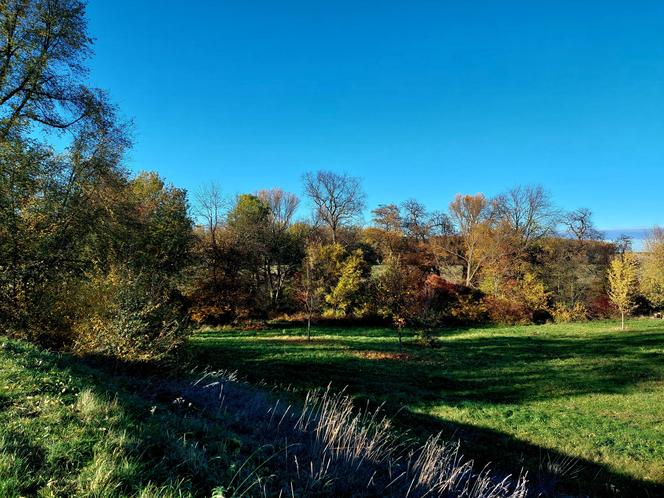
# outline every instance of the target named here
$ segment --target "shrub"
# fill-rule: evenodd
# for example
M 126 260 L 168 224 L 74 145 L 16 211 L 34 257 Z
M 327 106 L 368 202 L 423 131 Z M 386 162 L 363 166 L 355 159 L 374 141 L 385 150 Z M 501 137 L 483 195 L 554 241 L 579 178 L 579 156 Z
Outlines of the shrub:
M 452 309 L 452 317 L 458 322 L 465 324 L 472 324 L 483 323 L 487 321 L 489 317 L 487 311 L 487 307 L 480 292 L 475 291 L 458 295 L 458 304 Z
M 523 301 L 519 302 L 515 300 L 497 296 L 487 296 L 484 301 L 489 318 L 492 322 L 502 324 L 525 324 L 531 322 L 532 314 L 526 305 Z
M 147 282 L 130 274 L 119 275 L 115 270 L 107 275 L 92 279 L 84 291 L 83 300 L 88 305 L 83 307 L 90 314 L 75 326 L 76 337 L 75 350 L 80 353 L 97 353 L 127 360 L 160 360 L 166 358 L 182 345 L 188 333 L 188 322 L 177 292 L 167 287 L 161 288 L 153 282 Z
M 617 309 L 606 294 L 600 294 L 590 301 L 587 308 L 588 317 L 594 319 L 603 319 L 614 318 L 617 313 Z
M 576 321 L 583 321 L 588 319 L 588 311 L 583 303 L 578 302 L 571 306 L 560 303 L 556 304 L 552 310 L 552 315 L 556 323 L 566 323 Z

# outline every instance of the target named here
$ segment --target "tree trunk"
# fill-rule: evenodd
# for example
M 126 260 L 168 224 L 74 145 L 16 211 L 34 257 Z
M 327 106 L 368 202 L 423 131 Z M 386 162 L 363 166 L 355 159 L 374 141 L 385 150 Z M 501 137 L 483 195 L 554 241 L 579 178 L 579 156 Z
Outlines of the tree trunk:
M 400 352 L 404 351 L 403 350 L 402 337 L 402 331 L 401 327 L 397 327 L 399 344 Z
M 307 333 L 308 341 L 311 341 L 311 314 L 309 313 L 307 317 Z
M 625 327 L 625 313 L 623 312 L 621 312 L 621 330 L 624 331 Z

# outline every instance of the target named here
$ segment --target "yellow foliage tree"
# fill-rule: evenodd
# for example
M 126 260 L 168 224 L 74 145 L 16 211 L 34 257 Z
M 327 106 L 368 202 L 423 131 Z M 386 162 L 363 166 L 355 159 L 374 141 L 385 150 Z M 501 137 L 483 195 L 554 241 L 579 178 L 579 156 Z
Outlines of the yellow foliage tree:
M 608 272 L 609 290 L 609 297 L 621 314 L 621 330 L 625 329 L 625 315 L 629 313 L 633 307 L 634 297 L 637 287 L 637 273 L 638 267 L 636 257 L 631 253 L 626 253 L 621 257 L 617 257 L 611 261 Z
M 641 285 L 642 291 L 646 298 L 656 307 L 664 306 L 664 229 L 659 227 L 655 227 L 646 241 L 645 246 L 646 254 L 644 258 L 641 270 Z

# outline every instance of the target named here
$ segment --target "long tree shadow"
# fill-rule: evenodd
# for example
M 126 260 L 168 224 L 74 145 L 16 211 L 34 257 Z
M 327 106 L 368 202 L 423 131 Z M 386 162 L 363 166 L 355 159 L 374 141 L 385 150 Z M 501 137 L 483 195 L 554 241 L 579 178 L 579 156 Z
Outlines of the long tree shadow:
M 433 433 L 440 433 L 452 441 L 459 441 L 464 454 L 482 465 L 488 465 L 507 474 L 521 468 L 527 471 L 535 493 L 541 496 L 586 496 L 613 497 L 628 496 L 654 498 L 664 496 L 664 484 L 640 480 L 628 475 L 616 472 L 604 465 L 581 458 L 572 458 L 566 454 L 517 439 L 505 433 L 413 412 L 403 409 L 395 415 L 394 419 L 398 427 L 409 430 L 423 438 Z
M 331 477 L 317 487 L 293 488 L 292 480 L 301 473 L 297 461 L 291 462 L 293 453 L 299 451 L 301 457 L 312 457 L 318 446 L 315 430 L 307 432 L 295 426 L 285 427 L 281 423 L 289 415 L 291 422 L 299 419 L 299 408 L 274 404 L 275 393 L 231 381 L 207 385 L 192 382 L 187 376 L 173 375 L 166 377 L 163 365 L 114 361 L 101 357 L 80 358 L 48 353 L 22 343 L 2 343 L 3 350 L 13 356 L 28 380 L 23 387 L 30 398 L 59 396 L 59 402 L 70 408 L 63 418 L 84 426 L 91 424 L 91 415 L 98 414 L 103 434 L 85 436 L 97 442 L 86 447 L 72 446 L 54 462 L 48 445 L 35 444 L 34 434 L 26 433 L 18 426 L 3 432 L 2 448 L 21 457 L 25 470 L 41 477 L 28 485 L 23 486 L 20 495 L 41 495 L 48 486 L 49 494 L 109 496 L 138 496 L 140 490 L 150 489 L 149 496 L 209 496 L 213 488 L 224 484 L 223 494 L 235 496 L 264 496 L 263 489 L 241 486 L 247 479 L 256 479 L 252 465 L 257 470 L 264 464 L 281 459 L 290 463 L 290 469 L 283 465 L 266 480 L 276 479 L 276 490 L 289 490 L 293 496 L 377 496 L 376 490 L 388 490 L 388 496 L 404 496 L 408 480 L 396 485 L 392 470 L 407 468 L 411 463 L 394 461 L 394 468 L 379 460 L 373 462 L 361 455 L 349 462 L 328 459 L 324 450 L 322 462 L 312 463 L 312 474 L 318 463 L 333 467 L 327 472 Z M 64 491 L 56 486 L 63 476 L 84 476 L 101 456 L 102 466 L 95 490 L 71 488 Z M 105 439 L 121 429 L 126 446 L 120 454 L 105 455 Z M 127 464 L 118 480 L 109 480 L 116 471 L 111 461 L 114 457 Z M 22 406 L 22 400 L 10 395 L 4 401 L 3 407 Z M 55 435 L 63 445 L 72 445 L 70 432 Z M 221 393 L 230 397 L 228 411 L 220 405 Z M 239 487 L 230 487 L 230 483 L 241 470 Z M 180 486 L 177 490 L 158 490 L 164 486 Z M 374 483 L 382 479 L 382 487 L 368 489 Z M 87 399 L 87 408 L 76 403 L 83 398 Z M 418 489 L 412 496 L 421 496 L 427 489 Z M 267 496 L 283 496 L 276 492 Z M 59 424 L 53 430 L 63 429 Z M 41 413 L 30 415 L 39 418 Z
M 5 422 L 0 447 L 10 461 L 30 477 L 20 480 L 18 496 L 40 496 L 47 490 L 48 496 L 138 496 L 141 490 L 151 490 L 147 496 L 180 496 L 179 491 L 194 496 L 209 496 L 212 489 L 230 480 L 229 469 L 242 463 L 247 454 L 233 428 L 217 427 L 197 415 L 196 407 L 178 402 L 177 387 L 189 381 L 170 377 L 163 365 L 114 361 L 101 357 L 79 357 L 48 352 L 21 342 L 2 342 L 2 355 L 12 354 L 12 365 L 16 373 L 16 391 L 4 395 L 0 415 Z M 0 472 L 17 472 L 10 468 L 2 468 Z M 92 488 L 78 489 L 85 482 Z M 170 486 L 169 490 L 159 491 L 163 486 Z
M 191 348 L 192 357 L 198 364 L 237 369 L 253 381 L 263 380 L 303 390 L 328 386 L 344 387 L 361 402 L 382 403 L 404 428 L 413 428 L 427 435 L 441 430 L 450 437 L 460 437 L 473 456 L 485 461 L 497 461 L 512 469 L 515 463 L 524 465 L 532 474 L 545 476 L 540 467 L 545 455 L 554 467 L 570 457 L 515 438 L 506 433 L 402 409 L 406 407 L 455 406 L 469 403 L 498 406 L 567 398 L 592 394 L 630 393 L 644 384 L 664 380 L 664 360 L 660 352 L 664 334 L 661 330 L 643 329 L 621 334 L 561 335 L 554 337 L 544 335 L 460 335 L 448 341 L 443 335 L 438 349 L 425 348 L 410 340 L 402 353 L 395 341 L 381 340 L 391 336 L 389 331 L 348 332 L 344 335 L 325 333 L 330 339 L 313 344 L 268 334 L 249 340 L 240 333 L 229 336 L 208 334 L 200 341 L 194 341 Z M 664 492 L 661 486 L 620 474 L 604 465 L 586 460 L 578 460 L 573 475 L 557 475 L 567 491 L 576 493 L 657 496 Z M 546 477 L 541 477 L 542 490 L 550 490 Z
M 222 337 L 216 343 L 213 336 L 191 346 L 194 362 L 221 368 L 236 368 L 255 381 L 264 379 L 274 382 L 312 388 L 327 384 L 346 385 L 356 394 L 368 394 L 388 402 L 450 402 L 473 401 L 498 404 L 527 402 L 562 396 L 624 392 L 644 382 L 664 380 L 664 356 L 656 350 L 664 341 L 664 333 L 634 331 L 628 335 L 593 337 L 585 339 L 521 336 L 468 338 L 444 341 L 439 349 L 431 349 L 409 344 L 403 355 L 396 344 L 354 338 L 346 342 L 339 339 L 310 342 L 267 338 L 252 342 L 240 336 L 234 339 Z

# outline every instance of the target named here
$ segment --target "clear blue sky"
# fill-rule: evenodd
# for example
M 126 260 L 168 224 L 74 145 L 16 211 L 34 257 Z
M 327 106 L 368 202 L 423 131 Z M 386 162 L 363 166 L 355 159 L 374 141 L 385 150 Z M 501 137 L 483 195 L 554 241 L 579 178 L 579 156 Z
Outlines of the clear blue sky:
M 444 209 L 456 192 L 494 194 L 515 184 L 542 183 L 563 208 L 584 206 L 592 208 L 599 228 L 647 227 L 664 221 L 664 1 L 417 1 L 207 1 L 89 0 L 88 17 L 96 54 L 91 62 L 93 83 L 108 90 L 125 115 L 134 119 L 136 143 L 129 162 L 133 169 L 155 169 L 175 184 L 195 192 L 204 182 L 217 181 L 228 195 L 277 186 L 300 194 L 302 173 L 324 168 L 362 176 L 370 206 L 415 197 L 432 209 Z

